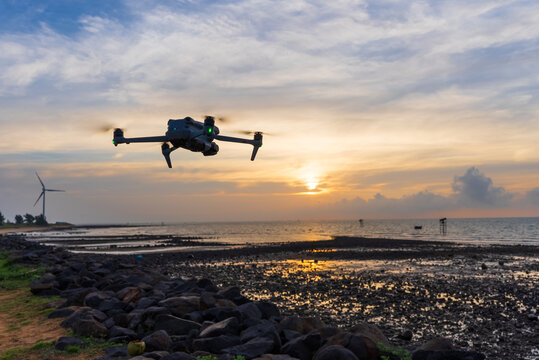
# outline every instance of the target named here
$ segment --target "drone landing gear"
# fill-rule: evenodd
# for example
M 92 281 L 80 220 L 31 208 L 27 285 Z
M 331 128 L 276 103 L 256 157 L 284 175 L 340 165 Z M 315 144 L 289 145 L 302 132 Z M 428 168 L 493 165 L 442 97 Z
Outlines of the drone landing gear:
M 179 148 L 178 147 L 174 147 L 170 148 L 170 145 L 166 142 L 162 144 L 162 153 L 165 158 L 166 161 L 169 168 L 173 168 L 172 167 L 170 156 L 170 153 L 175 150 Z

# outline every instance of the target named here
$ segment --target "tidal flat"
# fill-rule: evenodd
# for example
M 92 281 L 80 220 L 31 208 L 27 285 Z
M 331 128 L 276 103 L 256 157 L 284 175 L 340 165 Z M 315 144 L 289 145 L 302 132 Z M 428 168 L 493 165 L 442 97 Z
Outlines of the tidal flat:
M 223 286 L 239 286 L 250 299 L 268 300 L 278 305 L 283 314 L 319 317 L 328 325 L 347 328 L 364 321 L 377 324 L 393 343 L 410 348 L 431 338 L 441 336 L 449 338 L 458 346 L 485 353 L 489 359 L 536 359 L 539 355 L 539 323 L 536 318 L 539 311 L 539 248 L 531 246 L 473 246 L 450 243 L 371 239 L 339 238 L 332 247 L 330 242 L 315 242 L 308 244 L 283 244 L 280 251 L 274 246 L 267 249 L 260 247 L 247 249 L 158 255 L 145 256 L 144 262 L 151 262 L 169 275 L 185 277 L 206 277 Z

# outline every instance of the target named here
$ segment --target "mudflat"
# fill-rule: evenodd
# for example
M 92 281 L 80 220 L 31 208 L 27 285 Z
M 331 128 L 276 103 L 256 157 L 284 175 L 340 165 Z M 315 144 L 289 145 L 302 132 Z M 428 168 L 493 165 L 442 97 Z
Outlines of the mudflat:
M 209 278 L 221 286 L 238 286 L 251 299 L 268 300 L 278 305 L 284 314 L 319 317 L 328 325 L 346 327 L 365 321 L 378 325 L 392 342 L 407 347 L 412 347 L 425 340 L 439 336 L 450 338 L 457 345 L 485 353 L 489 359 L 535 359 L 539 354 L 539 287 L 539 247 L 516 245 L 464 245 L 455 243 L 403 240 L 339 237 L 329 241 L 290 243 L 276 245 L 223 249 L 216 251 L 171 252 L 156 254 L 146 254 L 141 258 L 130 256 L 130 261 L 142 263 L 172 276 Z

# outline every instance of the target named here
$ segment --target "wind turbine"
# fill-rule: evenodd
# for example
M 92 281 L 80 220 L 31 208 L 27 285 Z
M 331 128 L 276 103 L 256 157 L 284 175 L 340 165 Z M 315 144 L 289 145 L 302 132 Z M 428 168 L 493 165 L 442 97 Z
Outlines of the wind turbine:
M 45 213 L 45 194 L 47 191 L 52 192 L 66 192 L 63 190 L 58 190 L 50 189 L 46 189 L 44 184 L 36 171 L 36 175 L 42 186 L 42 191 L 40 195 L 36 201 L 34 205 L 34 208 L 41 198 L 42 196 L 43 198 L 43 210 L 42 214 L 43 216 L 43 220 L 47 221 L 46 220 Z

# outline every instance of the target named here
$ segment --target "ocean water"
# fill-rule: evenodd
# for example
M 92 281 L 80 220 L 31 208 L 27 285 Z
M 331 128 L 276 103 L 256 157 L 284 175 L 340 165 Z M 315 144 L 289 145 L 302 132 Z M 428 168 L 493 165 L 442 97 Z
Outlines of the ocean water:
M 264 222 L 188 223 L 168 225 L 147 225 L 141 226 L 82 228 L 60 232 L 29 233 L 30 237 L 50 238 L 100 236 L 157 235 L 169 235 L 197 237 L 207 240 L 238 244 L 253 244 L 325 240 L 340 235 L 379 238 L 450 241 L 459 243 L 490 244 L 516 244 L 539 245 L 539 218 L 503 218 L 451 219 L 447 219 L 447 233 L 441 233 L 438 219 L 373 220 L 364 219 L 362 224 L 358 221 L 286 221 Z

